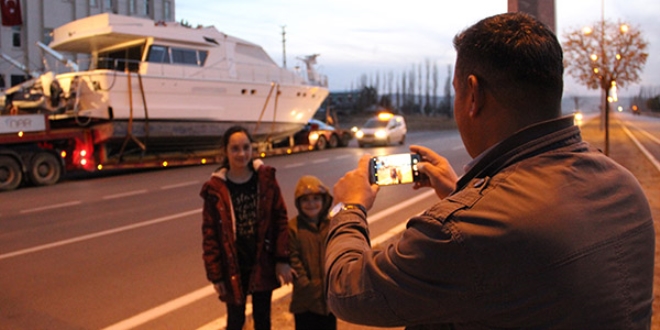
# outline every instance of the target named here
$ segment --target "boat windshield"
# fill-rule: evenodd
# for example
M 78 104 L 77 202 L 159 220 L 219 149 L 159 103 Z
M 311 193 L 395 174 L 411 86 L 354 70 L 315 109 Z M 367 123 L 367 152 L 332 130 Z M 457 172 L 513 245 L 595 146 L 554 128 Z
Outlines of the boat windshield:
M 137 72 L 139 68 L 139 64 L 141 60 L 143 51 L 143 45 L 136 46 L 105 52 L 100 52 L 97 61 L 97 68 L 102 69 L 107 69 L 120 71 L 124 71 L 127 69 L 132 72 Z

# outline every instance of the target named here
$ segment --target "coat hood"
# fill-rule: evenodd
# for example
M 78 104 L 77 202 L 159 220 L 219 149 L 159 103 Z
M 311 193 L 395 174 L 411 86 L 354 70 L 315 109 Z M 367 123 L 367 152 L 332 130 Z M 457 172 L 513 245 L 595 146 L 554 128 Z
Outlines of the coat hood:
M 321 180 L 314 176 L 309 175 L 305 175 L 300 178 L 297 184 L 294 192 L 295 202 L 296 208 L 298 209 L 299 215 L 302 214 L 299 203 L 299 198 L 304 195 L 313 194 L 320 194 L 324 196 L 324 204 L 320 214 L 326 214 L 330 207 L 332 202 L 333 198 L 329 192 L 329 189 L 325 186 Z

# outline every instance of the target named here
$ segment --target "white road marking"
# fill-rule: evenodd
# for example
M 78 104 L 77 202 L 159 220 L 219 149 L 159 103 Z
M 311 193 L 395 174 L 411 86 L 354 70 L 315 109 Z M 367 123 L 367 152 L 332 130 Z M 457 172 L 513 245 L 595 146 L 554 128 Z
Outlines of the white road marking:
M 460 150 L 465 148 L 464 145 L 460 145 L 453 147 L 452 150 Z
M 78 205 L 82 203 L 82 201 L 73 201 L 69 202 L 39 207 L 35 208 L 27 209 L 19 211 L 19 213 L 23 214 L 28 213 L 36 212 L 40 211 L 53 209 L 66 207 Z
M 161 190 L 165 190 L 170 189 L 183 187 L 188 186 L 202 184 L 198 181 L 187 181 L 189 182 L 184 182 L 176 184 L 168 185 L 160 187 Z
M 286 165 L 285 164 L 284 168 L 291 168 L 300 167 L 305 165 L 305 163 L 291 163 Z
M 96 238 L 134 229 L 177 219 L 195 214 L 201 214 L 202 210 L 201 208 L 155 219 L 116 228 L 90 234 L 76 237 L 47 244 L 37 246 L 0 255 L 0 260 L 49 249 Z
M 117 194 L 111 195 L 107 195 L 102 197 L 102 199 L 106 200 L 119 198 L 132 196 L 136 195 L 143 194 L 147 193 L 147 190 L 145 189 L 141 190 L 138 190 L 125 192 Z
M 637 146 L 640 150 L 654 166 L 659 172 L 660 170 L 660 163 L 634 136 L 628 129 L 625 125 L 622 125 L 622 128 L 624 131 L 629 137 Z
M 321 163 L 329 161 L 329 158 L 320 158 L 322 159 L 318 159 L 312 160 L 312 163 L 315 164 Z

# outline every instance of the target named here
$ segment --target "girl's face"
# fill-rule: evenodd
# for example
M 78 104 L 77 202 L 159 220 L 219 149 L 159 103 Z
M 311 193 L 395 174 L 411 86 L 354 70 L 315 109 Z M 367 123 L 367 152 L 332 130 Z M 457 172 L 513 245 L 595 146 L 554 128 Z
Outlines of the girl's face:
M 244 132 L 237 132 L 230 136 L 228 144 L 226 148 L 226 153 L 229 164 L 229 169 L 239 169 L 246 168 L 252 158 L 252 147 L 249 139 Z
M 320 194 L 308 194 L 300 197 L 300 203 L 301 211 L 308 217 L 312 219 L 316 219 L 321 211 L 323 204 L 323 196 Z

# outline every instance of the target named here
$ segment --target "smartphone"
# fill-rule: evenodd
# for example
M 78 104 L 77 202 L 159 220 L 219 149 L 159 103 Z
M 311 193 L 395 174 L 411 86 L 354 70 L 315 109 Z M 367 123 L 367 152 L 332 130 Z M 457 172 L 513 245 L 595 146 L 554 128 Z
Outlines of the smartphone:
M 381 186 L 401 184 L 412 183 L 420 179 L 420 174 L 417 165 L 421 160 L 421 156 L 418 154 L 405 153 L 401 154 L 396 154 L 373 157 L 370 161 L 369 169 L 370 171 L 370 182 Z

